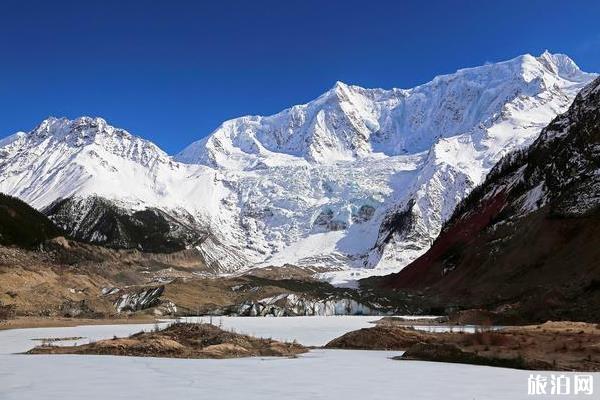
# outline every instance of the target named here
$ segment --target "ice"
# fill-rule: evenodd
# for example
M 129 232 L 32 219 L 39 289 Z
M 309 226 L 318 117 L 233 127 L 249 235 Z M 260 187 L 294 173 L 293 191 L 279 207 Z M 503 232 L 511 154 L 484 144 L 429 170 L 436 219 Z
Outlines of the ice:
M 495 400 L 510 400 L 528 399 L 527 384 L 530 371 L 443 363 L 390 360 L 402 352 L 377 351 L 315 350 L 294 359 L 254 358 L 219 360 L 201 360 L 75 355 L 17 355 L 8 353 L 23 351 L 32 346 L 31 337 L 50 337 L 84 336 L 95 339 L 129 334 L 140 330 L 154 328 L 150 325 L 121 325 L 62 328 L 43 328 L 0 331 L 0 398 L 4 400 L 157 399 L 324 399 L 363 400 L 367 399 L 448 400 L 482 399 Z M 321 344 L 346 329 L 353 329 L 367 323 L 367 318 L 355 317 L 304 318 L 239 318 L 223 319 L 225 326 L 234 327 L 239 331 L 255 331 L 263 335 L 288 339 L 297 338 L 308 343 Z M 597 382 L 600 374 L 593 374 Z
M 457 333 L 461 332 L 468 333 L 473 333 L 481 331 L 499 330 L 505 328 L 502 326 L 491 326 L 469 325 L 460 325 L 456 326 L 452 325 L 413 325 L 412 327 L 417 330 L 434 333 L 446 333 L 444 332 Z

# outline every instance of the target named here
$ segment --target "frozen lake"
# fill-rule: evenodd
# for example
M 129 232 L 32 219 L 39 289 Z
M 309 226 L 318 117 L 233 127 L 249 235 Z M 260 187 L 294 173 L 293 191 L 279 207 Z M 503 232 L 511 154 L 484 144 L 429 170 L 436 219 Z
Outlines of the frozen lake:
M 259 337 L 271 338 L 284 341 L 291 341 L 295 340 L 301 344 L 308 346 L 323 346 L 330 341 L 350 331 L 375 326 L 370 322 L 378 320 L 382 317 L 374 316 L 316 316 L 312 317 L 286 317 L 282 318 L 268 317 L 261 318 L 243 317 L 212 317 L 212 324 L 221 325 L 225 329 L 233 329 L 240 333 L 244 333 Z M 211 322 L 210 317 L 191 317 L 182 319 L 191 322 Z
M 83 336 L 79 343 L 114 336 L 124 336 L 143 329 L 151 329 L 155 325 L 106 325 L 62 328 L 43 328 L 0 331 L 0 399 L 55 399 L 59 400 L 100 399 L 251 399 L 429 399 L 532 399 L 527 394 L 527 378 L 531 372 L 487 367 L 412 361 L 396 361 L 389 359 L 401 352 L 326 350 L 314 350 L 296 359 L 252 358 L 225 360 L 190 360 L 101 356 L 41 355 L 35 356 L 10 354 L 27 350 L 37 343 L 30 339 L 38 338 Z M 222 326 L 241 332 L 288 340 L 296 340 L 307 345 L 321 345 L 347 331 L 369 326 L 376 317 L 349 317 L 252 318 L 222 318 Z M 213 319 L 213 323 L 219 324 L 219 317 Z M 595 380 L 599 382 L 600 374 L 595 374 Z M 579 395 L 571 398 L 590 397 Z

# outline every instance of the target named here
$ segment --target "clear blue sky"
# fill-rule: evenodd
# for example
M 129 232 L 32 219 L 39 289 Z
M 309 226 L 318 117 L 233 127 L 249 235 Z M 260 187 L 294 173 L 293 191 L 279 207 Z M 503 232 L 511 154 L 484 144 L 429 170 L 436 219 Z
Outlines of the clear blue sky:
M 89 1 L 51 1 L 1 0 L 0 5 L 0 138 L 20 130 L 30 130 L 48 115 L 74 117 L 82 115 L 101 116 L 114 125 L 154 141 L 169 153 L 177 152 L 191 142 L 208 134 L 224 120 L 246 114 L 271 114 L 289 106 L 311 100 L 332 86 L 336 80 L 368 87 L 410 87 L 456 69 L 511 58 L 523 53 L 539 54 L 545 49 L 569 54 L 585 71 L 600 72 L 600 1 L 404 1 L 213 1 Z

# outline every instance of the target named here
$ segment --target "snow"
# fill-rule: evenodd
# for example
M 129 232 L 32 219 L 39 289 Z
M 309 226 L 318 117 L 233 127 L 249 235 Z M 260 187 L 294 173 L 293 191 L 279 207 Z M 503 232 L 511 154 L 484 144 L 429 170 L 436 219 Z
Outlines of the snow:
M 392 352 L 361 351 L 318 350 L 294 359 L 189 360 L 100 356 L 10 356 L 10 362 L 0 362 L 0 383 L 3 389 L 2 399 L 130 399 L 134 398 L 157 399 L 171 398 L 248 399 L 427 399 L 527 399 L 527 379 L 530 371 L 525 371 L 411 361 L 395 361 L 388 358 L 400 354 Z M 597 380 L 600 374 L 593 374 Z
M 322 276 L 335 284 L 352 285 L 354 278 L 396 272 L 427 250 L 456 205 L 487 173 L 502 156 L 515 149 L 529 145 L 550 120 L 567 109 L 577 92 L 596 76 L 582 72 L 567 56 L 545 52 L 537 58 L 527 54 L 504 62 L 460 70 L 411 89 L 368 89 L 337 82 L 332 89 L 307 104 L 298 105 L 271 116 L 246 116 L 227 121 L 206 138 L 192 144 L 175 156 L 169 156 L 150 142 L 113 127 L 100 118 L 83 117 L 75 120 L 49 118 L 28 134 L 19 133 L 0 141 L 0 191 L 19 197 L 40 209 L 61 198 L 80 197 L 80 219 L 86 211 L 89 197 L 95 195 L 108 199 L 131 211 L 153 206 L 188 224 L 187 215 L 198 230 L 213 234 L 198 249 L 227 272 L 257 266 L 288 264 L 332 267 L 337 270 Z M 415 222 L 408 231 L 392 232 L 390 240 L 383 240 L 388 233 L 381 230 L 383 221 L 406 207 L 411 201 L 415 204 L 411 212 Z M 364 219 L 360 210 L 366 206 L 375 210 Z
M 75 355 L 17 355 L 9 353 L 26 350 L 31 344 L 30 337 L 48 337 L 87 336 L 91 338 L 111 338 L 113 334 L 124 335 L 141 330 L 139 325 L 114 325 L 65 328 L 44 328 L 0 331 L 0 399 L 70 400 L 87 399 L 93 400 L 145 398 L 150 400 L 167 398 L 250 399 L 391 399 L 432 400 L 441 398 L 450 400 L 479 399 L 527 399 L 527 380 L 531 371 L 429 362 L 390 360 L 402 352 L 377 351 L 313 350 L 297 358 L 289 359 L 265 358 L 250 358 L 223 360 L 201 360 Z M 271 324 L 269 328 L 264 327 L 264 334 L 272 337 L 293 335 L 299 321 L 306 323 L 305 319 L 287 318 L 245 318 L 230 322 L 242 330 L 241 322 L 248 320 L 246 327 L 255 330 L 262 324 Z M 328 317 L 306 326 L 302 330 L 329 331 L 322 323 L 345 324 L 341 321 L 357 321 L 356 317 Z M 321 343 L 329 338 L 329 333 L 313 341 Z M 600 379 L 600 374 L 592 374 L 596 380 Z M 146 330 L 153 325 L 145 325 Z
M 399 316 L 398 318 L 409 321 L 420 320 L 434 320 L 442 318 L 444 318 L 444 316 L 430 315 L 411 315 L 407 316 Z
M 449 325 L 413 325 L 412 327 L 417 330 L 428 332 L 437 333 L 455 332 L 474 333 L 483 330 L 499 330 L 505 328 L 502 326 L 491 326 L 469 325 L 461 325 L 457 326 Z
M 542 182 L 526 193 L 523 197 L 521 211 L 523 214 L 527 214 L 536 210 L 543 206 L 545 204 L 544 191 L 544 183 Z
M 294 359 L 187 360 L 99 356 L 11 356 L 10 363 L 0 362 L 0 383 L 3 389 L 2 399 L 130 399 L 134 398 L 157 399 L 171 398 L 246 399 L 429 399 L 490 399 L 527 399 L 527 380 L 530 372 L 495 368 L 410 361 L 395 361 L 388 358 L 400 353 L 368 351 L 316 350 Z M 597 381 L 600 374 L 593 374 Z

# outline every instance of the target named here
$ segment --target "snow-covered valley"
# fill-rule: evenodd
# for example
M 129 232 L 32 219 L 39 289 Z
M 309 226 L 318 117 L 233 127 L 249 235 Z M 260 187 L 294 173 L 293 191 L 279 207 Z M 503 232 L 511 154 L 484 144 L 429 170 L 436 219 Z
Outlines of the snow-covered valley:
M 134 219 L 133 227 L 146 222 L 148 212 L 168 229 L 164 237 L 178 246 L 199 248 L 206 262 L 222 272 L 233 272 L 256 266 L 292 264 L 340 269 L 320 276 L 335 283 L 399 270 L 427 250 L 458 202 L 470 192 L 501 157 L 513 150 L 529 145 L 554 117 L 567 109 L 577 92 L 596 75 L 582 72 L 567 56 L 545 53 L 537 57 L 526 55 L 504 62 L 461 70 L 412 89 L 366 89 L 339 83 L 315 100 L 268 117 L 250 116 L 226 121 L 210 135 L 171 157 L 152 143 L 111 126 L 101 119 L 84 117 L 73 121 L 50 118 L 28 133 L 18 133 L 0 141 L 0 191 L 20 198 L 46 213 L 72 236 L 107 246 L 156 250 L 138 241 L 139 233 L 124 235 L 123 219 Z

